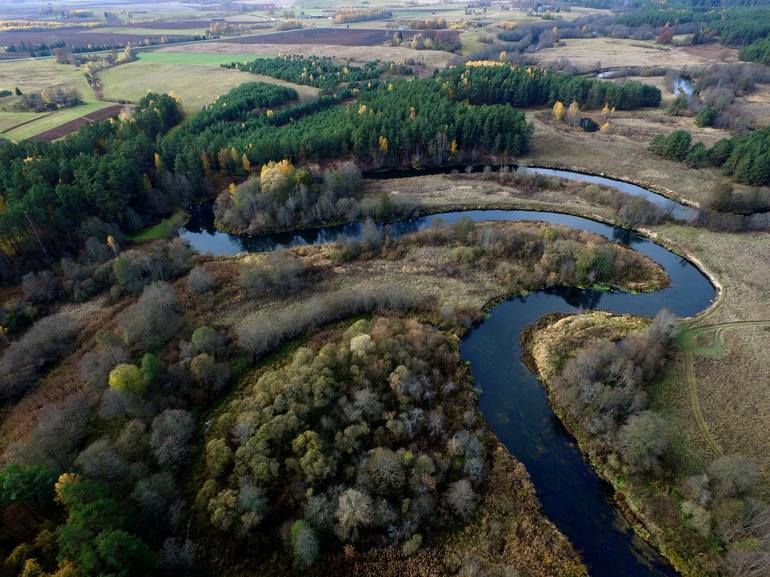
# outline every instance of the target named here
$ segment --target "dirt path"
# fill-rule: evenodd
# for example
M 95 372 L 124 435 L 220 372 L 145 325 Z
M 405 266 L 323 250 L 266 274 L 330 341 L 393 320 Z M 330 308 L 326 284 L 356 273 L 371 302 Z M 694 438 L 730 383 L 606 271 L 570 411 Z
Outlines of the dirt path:
M 719 456 L 724 455 L 724 451 L 709 427 L 702 410 L 698 393 L 697 381 L 695 376 L 694 359 L 695 354 L 713 358 L 718 358 L 724 354 L 725 348 L 722 336 L 725 330 L 738 330 L 751 327 L 766 326 L 770 327 L 770 320 L 749 320 L 745 321 L 734 321 L 700 326 L 687 329 L 679 343 L 684 353 L 687 391 L 689 401 L 693 415 L 704 439 L 712 451 Z M 698 346 L 695 342 L 694 337 L 713 332 L 713 343 L 707 347 Z

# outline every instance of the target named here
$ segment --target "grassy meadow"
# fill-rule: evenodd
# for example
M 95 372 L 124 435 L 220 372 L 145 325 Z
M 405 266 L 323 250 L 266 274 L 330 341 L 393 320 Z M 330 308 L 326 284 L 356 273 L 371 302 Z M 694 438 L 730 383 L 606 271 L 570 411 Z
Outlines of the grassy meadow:
M 124 99 L 130 101 L 137 101 L 149 91 L 172 93 L 180 98 L 187 113 L 197 111 L 234 87 L 246 82 L 260 81 L 290 86 L 296 89 L 302 99 L 314 98 L 318 93 L 316 88 L 296 85 L 271 78 L 228 69 L 221 68 L 221 64 L 235 61 L 254 60 L 257 56 L 242 54 L 226 54 L 186 52 L 152 52 L 141 53 L 137 61 L 108 69 L 100 73 L 106 99 L 113 100 Z

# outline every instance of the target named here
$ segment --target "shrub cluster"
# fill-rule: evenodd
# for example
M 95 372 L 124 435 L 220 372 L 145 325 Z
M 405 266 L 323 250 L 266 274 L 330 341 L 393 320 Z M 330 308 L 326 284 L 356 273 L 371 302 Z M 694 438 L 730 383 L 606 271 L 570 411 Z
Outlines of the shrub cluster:
M 263 374 L 215 420 L 205 449 L 207 479 L 198 490 L 197 507 L 213 526 L 231 535 L 268 543 L 274 541 L 273 525 L 293 521 L 289 542 L 296 562 L 307 566 L 317 558 L 320 543 L 356 543 L 363 547 L 388 543 L 403 543 L 430 530 L 468 518 L 477 504 L 476 492 L 488 467 L 485 447 L 481 440 L 468 373 L 450 342 L 438 331 L 415 321 L 380 318 L 357 321 L 341 334 L 318 346 L 298 348 L 287 365 Z
M 324 171 L 321 179 L 304 170 L 297 169 L 288 161 L 264 164 L 259 178 L 253 177 L 238 185 L 226 189 L 218 195 L 214 210 L 217 225 L 222 229 L 243 234 L 258 234 L 288 230 L 328 223 L 347 222 L 363 218 L 382 220 L 406 216 L 412 213 L 412 206 L 403 201 L 393 200 L 388 194 L 376 199 L 360 199 L 362 180 L 361 171 L 353 162 L 345 162 Z
M 555 401 L 589 438 L 586 447 L 593 457 L 617 472 L 628 475 L 645 492 L 652 491 L 649 514 L 665 525 L 666 539 L 678 549 L 698 560 L 699 565 L 721 565 L 722 574 L 733 576 L 760 575 L 766 570 L 770 547 L 770 508 L 755 493 L 757 472 L 746 457 L 736 454 L 719 457 L 706 466 L 702 473 L 683 477 L 676 475 L 680 466 L 672 456 L 668 423 L 663 417 L 648 408 L 646 387 L 659 377 L 668 346 L 677 331 L 677 323 L 663 310 L 645 330 L 632 333 L 619 341 L 600 340 L 568 359 L 552 382 Z
M 656 378 L 664 363 L 669 344 L 678 331 L 677 323 L 667 311 L 662 311 L 645 330 L 632 333 L 618 342 L 602 340 L 580 351 L 565 363 L 560 373 L 552 382 L 554 397 L 558 405 L 568 411 L 569 418 L 577 422 L 581 430 L 588 431 L 591 435 L 606 439 L 605 443 L 619 452 L 630 471 L 650 472 L 660 467 L 668 445 L 665 424 L 658 415 L 648 410 L 645 386 Z

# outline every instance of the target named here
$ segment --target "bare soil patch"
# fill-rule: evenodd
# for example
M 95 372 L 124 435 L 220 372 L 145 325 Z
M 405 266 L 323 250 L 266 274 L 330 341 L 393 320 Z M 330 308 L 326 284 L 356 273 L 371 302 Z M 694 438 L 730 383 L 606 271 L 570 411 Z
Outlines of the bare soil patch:
M 45 142 L 49 142 L 68 135 L 76 131 L 82 126 L 113 117 L 119 114 L 124 107 L 123 105 L 114 105 L 90 113 L 65 123 L 57 127 L 38 134 L 29 139 Z
M 67 46 L 74 48 L 83 48 L 90 45 L 124 46 L 129 42 L 136 43 L 146 38 L 153 43 L 159 43 L 163 36 L 170 39 L 190 39 L 190 36 L 179 36 L 157 35 L 142 36 L 121 32 L 119 28 L 114 28 L 115 31 L 103 32 L 93 32 L 86 29 L 73 27 L 53 30 L 35 31 L 12 31 L 0 32 L 0 45 L 18 45 L 22 42 L 28 45 L 46 44 L 53 45 L 62 40 Z M 2 53 L 0 55 L 6 58 L 21 58 L 29 54 L 22 52 Z

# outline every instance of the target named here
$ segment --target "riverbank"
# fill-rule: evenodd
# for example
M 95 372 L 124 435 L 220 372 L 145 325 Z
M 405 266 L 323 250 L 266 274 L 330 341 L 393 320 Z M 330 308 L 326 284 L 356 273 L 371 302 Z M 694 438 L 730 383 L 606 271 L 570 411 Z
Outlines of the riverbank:
M 568 359 L 602 340 L 615 342 L 648 325 L 650 320 L 626 315 L 618 316 L 596 311 L 578 315 L 550 315 L 542 318 L 522 334 L 522 346 L 524 361 L 545 387 L 552 408 L 571 435 L 575 438 L 581 451 L 601 477 L 610 484 L 619 507 L 637 534 L 659 550 L 684 577 L 716 576 L 719 564 L 720 550 L 692 531 L 677 514 L 684 499 L 676 496 L 677 490 L 666 477 L 642 482 L 622 468 L 618 457 L 602 438 L 593 435 L 572 418 L 566 406 L 559 404 L 552 382 L 560 373 Z

